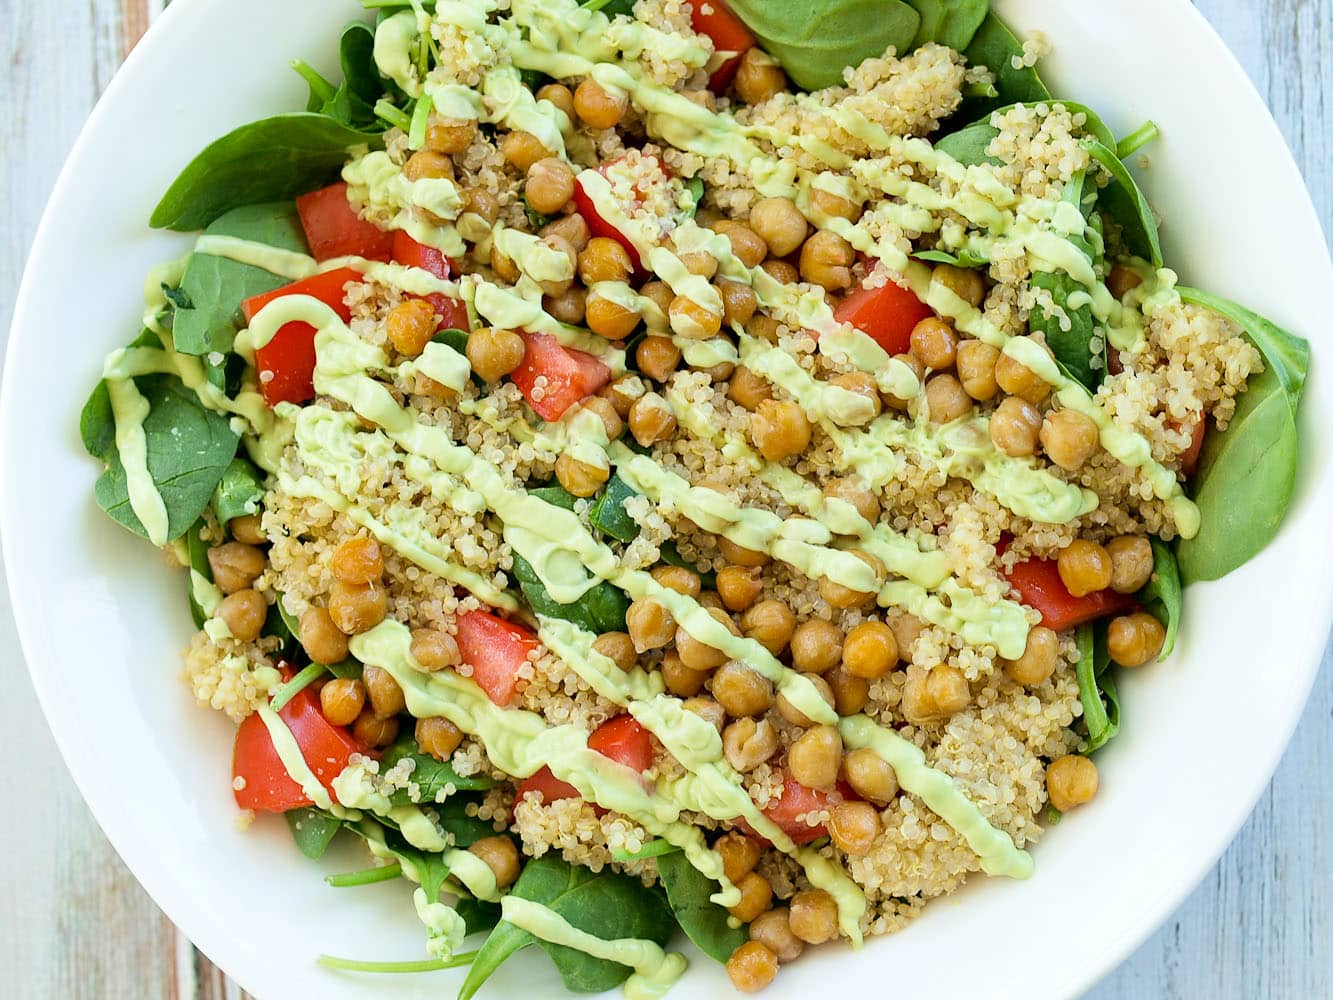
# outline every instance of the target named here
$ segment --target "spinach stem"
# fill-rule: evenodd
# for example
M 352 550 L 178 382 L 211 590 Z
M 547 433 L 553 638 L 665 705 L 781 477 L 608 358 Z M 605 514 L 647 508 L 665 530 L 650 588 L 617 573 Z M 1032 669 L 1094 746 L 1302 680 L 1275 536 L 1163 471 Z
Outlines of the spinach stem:
M 276 712 L 281 711 L 297 694 L 320 676 L 327 669 L 322 665 L 312 663 L 300 671 L 278 689 L 271 699 L 269 707 Z
M 373 884 L 398 878 L 403 872 L 399 861 L 391 864 L 357 871 L 326 876 L 325 880 L 327 884 L 333 887 L 349 887 Z
M 303 59 L 293 59 L 290 64 L 292 69 L 305 80 L 317 98 L 322 102 L 326 102 L 332 99 L 336 93 L 336 88 Z
M 380 99 L 374 107 L 374 113 L 382 120 L 405 131 L 409 130 L 411 126 L 411 118 L 403 111 L 386 99 Z
M 1117 142 L 1116 153 L 1119 158 L 1123 160 L 1156 139 L 1160 133 L 1158 127 L 1154 121 L 1150 120 Z
M 418 150 L 425 146 L 427 128 L 430 114 L 433 109 L 433 100 L 429 93 L 425 93 L 417 101 L 411 118 L 408 133 L 408 143 L 409 149 Z
M 362 961 L 321 954 L 317 963 L 326 968 L 369 973 L 409 973 L 439 971 L 471 964 L 478 952 L 474 951 L 455 955 L 449 959 L 432 959 L 411 961 L 385 962 Z

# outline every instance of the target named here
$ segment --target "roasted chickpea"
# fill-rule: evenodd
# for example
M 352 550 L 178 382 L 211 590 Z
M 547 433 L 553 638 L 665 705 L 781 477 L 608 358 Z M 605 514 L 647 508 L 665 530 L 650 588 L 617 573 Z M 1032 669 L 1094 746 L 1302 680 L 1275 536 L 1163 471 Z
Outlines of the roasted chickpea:
M 503 835 L 497 835 L 478 840 L 467 849 L 482 860 L 490 869 L 496 880 L 497 887 L 503 889 L 514 883 L 520 874 L 521 859 L 518 849 L 510 837 Z
M 1128 293 L 1142 284 L 1142 277 L 1135 271 L 1123 265 L 1117 264 L 1111 268 L 1107 278 L 1107 288 L 1118 301 L 1122 301 Z
M 423 149 L 411 155 L 404 165 L 403 174 L 411 182 L 427 179 L 454 179 L 454 170 L 452 161 L 447 155 L 428 149 Z
M 665 565 L 661 565 L 652 570 L 651 575 L 658 584 L 683 595 L 697 599 L 702 591 L 702 583 L 699 574 L 692 570 L 685 567 Z
M 1005 671 L 1014 682 L 1029 686 L 1034 686 L 1045 682 L 1054 672 L 1058 663 L 1059 643 L 1057 634 L 1051 629 L 1037 625 L 1029 631 L 1024 652 L 1017 660 L 1001 660 Z
M 494 194 L 483 188 L 472 188 L 463 192 L 463 214 L 477 215 L 489 228 L 497 220 L 499 212 L 499 203 Z
M 367 664 L 363 670 L 363 681 L 371 707 L 377 718 L 385 719 L 398 714 L 405 710 L 405 696 L 400 686 L 388 671 L 378 666 Z
M 601 634 L 593 643 L 592 648 L 598 653 L 612 660 L 621 670 L 628 671 L 633 668 L 637 661 L 637 652 L 630 636 L 624 632 L 609 632 Z
M 842 652 L 842 667 L 853 675 L 872 680 L 884 676 L 898 664 L 898 647 L 892 630 L 885 622 L 872 620 L 860 623 L 851 629 L 844 640 Z
M 594 413 L 602 423 L 608 440 L 613 441 L 619 438 L 625 430 L 625 424 L 612 401 L 604 396 L 596 396 L 584 400 L 581 405 L 584 410 Z
M 712 848 L 722 860 L 724 877 L 734 884 L 755 868 L 762 854 L 762 846 L 758 841 L 738 831 L 731 831 L 724 834 L 714 843 Z
M 793 401 L 768 399 L 760 401 L 750 419 L 750 435 L 755 446 L 766 460 L 777 463 L 801 453 L 807 448 L 810 442 L 812 430 L 809 420 L 799 405 Z
M 777 731 L 767 719 L 756 720 L 749 717 L 743 717 L 728 724 L 722 734 L 724 752 L 727 760 L 736 771 L 746 773 L 769 760 L 778 751 L 779 741 Z
M 711 280 L 717 273 L 718 263 L 715 257 L 710 253 L 704 250 L 698 250 L 682 253 L 680 259 L 690 274 Z
M 268 539 L 262 528 L 261 514 L 251 514 L 232 518 L 227 525 L 227 529 L 235 541 L 254 546 L 261 546 L 267 544 Z
M 330 567 L 335 578 L 349 584 L 365 584 L 380 580 L 385 572 L 382 554 L 379 544 L 375 539 L 363 536 L 359 536 L 350 539 L 339 545 L 332 555 Z
M 455 724 L 442 717 L 421 718 L 416 721 L 414 734 L 421 751 L 442 762 L 450 758 L 462 742 L 463 732 Z
M 693 670 L 705 672 L 711 671 L 727 661 L 728 657 L 724 652 L 696 638 L 685 630 L 682 626 L 678 626 L 675 635 L 676 649 L 684 666 Z M 738 635 L 739 631 L 725 610 L 720 608 L 709 608 L 710 615 L 732 633 Z
M 1008 456 L 1015 457 L 1031 456 L 1035 453 L 1042 422 L 1041 416 L 1034 405 L 1017 396 L 1010 396 L 1003 399 L 992 415 L 989 422 L 989 435 L 995 447 Z
M 795 628 L 790 640 L 792 666 L 800 672 L 822 674 L 837 666 L 841 659 L 844 637 L 842 631 L 831 622 L 818 618 L 810 618 Z
M 775 907 L 752 921 L 749 928 L 750 940 L 761 944 L 774 954 L 780 963 L 788 963 L 798 958 L 803 951 L 804 943 L 793 934 L 790 928 L 787 907 Z
M 916 643 L 925 627 L 924 622 L 916 616 L 904 613 L 888 615 L 885 619 L 893 631 L 898 645 L 900 658 L 909 664 L 913 662 L 913 651 Z
M 382 622 L 387 614 L 387 592 L 381 583 L 351 584 L 335 581 L 331 588 L 328 604 L 328 611 L 335 625 L 347 635 L 356 635 L 370 630 Z
M 381 718 L 377 717 L 371 708 L 367 706 L 355 720 L 352 732 L 357 741 L 367 746 L 375 748 L 387 746 L 396 739 L 399 731 L 399 721 L 397 717 Z
M 1113 618 L 1107 629 L 1107 649 L 1112 659 L 1122 666 L 1129 668 L 1139 667 L 1156 659 L 1162 650 L 1165 639 L 1165 629 L 1153 615 L 1143 612 Z
M 1142 536 L 1121 536 L 1109 541 L 1106 547 L 1112 563 L 1112 575 L 1111 588 L 1120 594 L 1132 594 L 1143 588 L 1151 578 L 1154 567 L 1154 557 L 1152 547 L 1148 539 Z
M 1046 773 L 1046 782 L 1051 804 L 1062 813 L 1092 800 L 1098 791 L 1099 777 L 1095 764 L 1089 758 L 1076 755 L 1067 755 L 1051 761 Z
M 775 318 L 763 313 L 757 313 L 752 319 L 747 329 L 748 333 L 755 338 L 771 345 L 777 345 L 781 325 Z M 769 262 L 765 262 L 765 271 L 767 267 Z
M 869 700 L 869 681 L 851 674 L 839 666 L 823 675 L 829 685 L 834 697 L 834 708 L 840 716 L 855 715 L 865 707 Z
M 880 817 L 874 806 L 867 802 L 848 801 L 840 803 L 832 809 L 828 825 L 829 833 L 835 845 L 849 855 L 860 856 L 868 854 L 881 829 Z
M 785 693 L 779 693 L 776 702 L 776 707 L 782 718 L 791 724 L 805 728 L 815 725 L 816 721 L 812 719 L 793 703 L 789 699 Z M 831 708 L 835 708 L 835 700 L 831 685 L 821 676 L 812 674 L 807 675 L 807 679 L 818 692 L 826 704 Z
M 776 657 L 786 649 L 795 628 L 796 619 L 789 607 L 780 600 L 768 599 L 759 602 L 743 613 L 740 621 L 742 634 L 757 641 Z
M 832 607 L 840 610 L 864 605 L 874 597 L 886 574 L 884 564 L 876 557 L 860 550 L 856 550 L 850 553 L 873 571 L 876 583 L 875 591 L 864 592 L 853 590 L 827 577 L 820 578 L 818 586 L 819 595 Z
M 469 334 L 466 346 L 466 354 L 473 371 L 485 382 L 494 383 L 513 372 L 522 362 L 526 352 L 526 346 L 522 337 L 514 331 L 491 327 L 480 327 Z
M 769 258 L 761 263 L 760 268 L 776 281 L 784 285 L 791 285 L 800 282 L 800 273 L 797 267 L 785 260 L 774 258 Z M 763 338 L 776 343 L 776 336 Z
M 386 334 L 395 351 L 406 357 L 416 357 L 421 353 L 434 335 L 436 328 L 436 315 L 430 301 L 423 299 L 408 299 L 393 308 L 385 319 Z
M 513 284 L 519 281 L 521 277 L 521 272 L 516 262 L 502 251 L 498 244 L 493 244 L 490 253 L 490 266 L 497 279 L 504 284 Z
M 587 294 L 585 302 L 585 323 L 591 331 L 609 340 L 623 340 L 639 325 L 642 317 L 638 308 L 630 308 L 613 298 L 606 297 L 595 288 Z
M 573 94 L 569 88 L 561 84 L 555 83 L 550 83 L 539 88 L 534 95 L 538 101 L 548 101 L 563 112 L 573 121 L 576 113 Z
M 743 875 L 735 884 L 741 893 L 741 899 L 737 904 L 729 909 L 730 913 L 744 923 L 748 923 L 770 908 L 772 900 L 772 888 L 764 877 L 752 870 Z
M 770 560 L 768 555 L 761 551 L 747 549 L 720 535 L 717 540 L 720 553 L 727 562 L 744 567 L 754 567 L 767 565 Z
M 532 164 L 526 172 L 524 195 L 530 207 L 535 211 L 545 215 L 557 214 L 572 198 L 575 186 L 574 172 L 563 160 L 556 157 L 546 157 Z
M 841 766 L 843 746 L 841 737 L 836 727 L 829 725 L 819 725 L 808 729 L 792 744 L 788 752 L 788 766 L 794 779 L 809 788 L 829 788 L 835 784 Z
M 313 662 L 324 664 L 340 663 L 349 656 L 347 636 L 335 625 L 327 609 L 311 606 L 302 615 L 299 623 L 300 641 L 307 654 Z
M 661 397 L 651 392 L 637 400 L 631 407 L 628 420 L 630 432 L 641 446 L 648 447 L 671 436 L 675 432 L 677 425 L 676 417 Z
M 786 89 L 787 83 L 786 75 L 775 59 L 756 45 L 744 53 L 736 73 L 734 83 L 737 95 L 747 104 L 758 104 L 771 98 Z
M 980 307 L 985 295 L 985 284 L 981 274 L 974 270 L 960 268 L 953 265 L 941 263 L 936 265 L 932 273 L 931 281 L 942 285 L 972 307 Z
M 635 358 L 640 370 L 651 379 L 664 383 L 676 369 L 681 359 L 681 351 L 669 336 L 646 336 L 636 347 Z
M 728 566 L 717 573 L 717 591 L 725 607 L 732 612 L 741 612 L 752 606 L 762 592 L 763 587 L 759 567 Z
M 759 992 L 772 983 L 778 971 L 778 959 L 772 950 L 762 943 L 752 940 L 737 947 L 728 959 L 725 966 L 727 974 L 736 990 L 746 993 Z
M 341 726 L 348 726 L 355 723 L 365 704 L 365 690 L 361 681 L 354 678 L 334 678 L 323 685 L 319 693 L 322 713 L 330 724 Z
M 808 232 L 808 226 L 805 218 L 792 200 L 784 197 L 770 197 L 759 200 L 752 208 L 749 218 L 750 226 L 767 244 L 769 254 L 779 258 L 788 256 L 801 246 Z
M 1079 411 L 1068 409 L 1059 409 L 1047 414 L 1040 431 L 1040 440 L 1048 458 L 1056 465 L 1066 470 L 1075 471 L 1092 457 L 1099 445 L 1099 429 L 1092 419 Z
M 622 421 L 626 420 L 634 401 L 646 392 L 643 380 L 637 374 L 628 373 L 611 382 L 599 392 L 599 397 L 609 402 Z
M 685 666 L 677 652 L 672 650 L 665 653 L 659 669 L 667 692 L 681 698 L 695 697 L 702 690 L 709 677 L 707 672 L 694 670 Z
M 733 660 L 722 665 L 712 677 L 711 692 L 714 698 L 735 718 L 760 716 L 774 704 L 774 691 L 771 682 L 742 662 Z
M 678 295 L 673 298 L 668 311 L 669 320 L 672 331 L 682 337 L 693 340 L 707 340 L 720 333 L 722 316 L 683 295 Z
M 996 363 L 995 377 L 999 388 L 1012 395 L 1020 397 L 1033 404 L 1041 403 L 1050 393 L 1050 385 L 1034 371 L 1007 353 L 1002 352 Z
M 525 131 L 518 130 L 507 133 L 500 142 L 500 152 L 506 161 L 524 174 L 533 164 L 542 159 L 553 155 L 552 151 L 548 150 L 535 135 Z
M 729 328 L 738 325 L 743 326 L 750 322 L 758 307 L 757 296 L 753 289 L 747 284 L 719 277 L 715 283 L 723 302 L 723 323 Z
M 412 631 L 409 651 L 412 659 L 419 666 L 428 671 L 434 671 L 454 666 L 461 662 L 461 654 L 455 637 L 442 629 L 430 628 L 419 628 Z
M 970 414 L 973 408 L 973 402 L 954 375 L 949 373 L 942 373 L 928 378 L 925 387 L 925 396 L 929 418 L 932 423 L 941 424 L 960 419 Z
M 852 283 L 851 266 L 855 259 L 855 253 L 850 244 L 840 236 L 827 230 L 820 230 L 813 234 L 802 247 L 800 257 L 800 274 L 803 279 L 819 286 L 829 292 L 840 292 L 850 287 Z
M 823 889 L 810 889 L 796 893 L 789 902 L 789 918 L 790 928 L 796 937 L 809 944 L 819 944 L 834 938 L 838 932 L 838 908 L 833 896 Z
M 676 624 L 670 612 L 658 602 L 648 598 L 641 598 L 632 602 L 626 613 L 626 626 L 636 652 L 641 654 L 653 649 L 663 648 L 671 643 L 675 636 Z
M 645 283 L 640 290 L 640 295 L 651 300 L 660 312 L 665 317 L 675 296 L 669 285 L 659 279 Z M 644 311 L 651 314 L 651 310 Z
M 629 108 L 629 96 L 625 91 L 617 89 L 608 89 L 589 76 L 579 84 L 574 93 L 573 98 L 574 109 L 579 118 L 591 129 L 608 129 L 617 126 Z
M 821 221 L 831 218 L 842 218 L 854 223 L 860 219 L 862 212 L 861 205 L 839 194 L 817 187 L 812 187 L 809 194 L 810 215 L 813 220 Z
M 836 499 L 844 501 L 851 505 L 862 518 L 873 525 L 878 521 L 881 510 L 880 502 L 873 492 L 867 488 L 859 477 L 849 476 L 829 481 L 824 487 L 823 494 L 826 500 Z
M 729 383 L 727 396 L 731 400 L 752 413 L 762 401 L 773 398 L 771 384 L 762 376 L 743 366 L 737 366 Z
M 721 735 L 726 721 L 726 713 L 724 708 L 711 697 L 703 696 L 692 696 L 684 699 L 682 707 L 686 710 L 698 715 L 715 728 Z
M 538 283 L 544 294 L 550 296 L 561 296 L 571 288 L 575 279 L 576 264 L 578 253 L 569 241 L 559 234 L 552 234 L 541 237 L 541 244 L 549 250 L 553 252 L 553 256 L 562 256 L 568 260 L 568 278 L 554 278 L 543 280 Z
M 924 383 L 926 368 L 914 354 L 907 353 L 893 356 L 896 360 L 907 366 L 912 372 L 918 384 Z M 907 412 L 911 404 L 911 398 L 898 397 L 889 393 L 883 393 L 882 398 L 885 405 L 895 410 Z
M 964 675 L 956 668 L 946 664 L 933 666 L 927 675 L 925 683 L 925 695 L 935 707 L 938 714 L 948 716 L 960 711 L 968 705 L 971 699 L 970 689 Z
M 428 122 L 425 140 L 425 148 L 434 152 L 451 155 L 465 152 L 475 139 L 477 132 L 477 124 L 475 120 L 446 117 L 433 114 Z
M 208 549 L 207 556 L 214 584 L 226 595 L 244 589 L 249 589 L 266 568 L 267 559 L 263 550 L 255 546 L 233 541 Z
M 608 481 L 610 474 L 609 466 L 596 465 L 576 458 L 568 452 L 563 452 L 556 461 L 555 470 L 557 481 L 566 491 L 576 497 L 585 498 L 593 496 Z
M 539 235 L 544 238 L 552 236 L 562 237 L 579 255 L 585 250 L 591 238 L 590 228 L 582 216 L 575 212 L 556 219 L 548 223 L 539 230 Z
M 767 257 L 767 244 L 755 231 L 745 224 L 728 220 L 715 224 L 714 230 L 728 239 L 732 253 L 747 267 L 756 267 Z
M 861 397 L 868 401 L 869 405 L 862 414 L 830 414 L 841 426 L 857 426 L 868 423 L 882 412 L 882 403 L 877 384 L 873 376 L 864 372 L 853 372 L 838 375 L 828 380 L 828 384 Z
M 920 320 L 912 330 L 910 336 L 911 353 L 917 357 L 928 370 L 940 371 L 953 367 L 957 356 L 958 339 L 951 324 L 935 315 Z
M 993 398 L 999 390 L 995 375 L 996 365 L 1000 356 L 1000 351 L 988 343 L 973 339 L 964 339 L 958 343 L 955 362 L 958 378 L 965 392 L 976 401 L 985 402 Z
M 1057 567 L 1061 580 L 1072 596 L 1083 597 L 1090 593 L 1108 588 L 1112 581 L 1112 560 L 1106 549 L 1098 543 L 1084 539 L 1076 539 L 1058 554 Z
M 215 616 L 226 624 L 233 637 L 242 642 L 251 642 L 262 634 L 268 610 L 267 602 L 262 594 L 252 589 L 236 591 L 227 595 L 219 602 L 215 610 Z
M 870 748 L 864 747 L 850 751 L 844 758 L 843 767 L 844 776 L 854 791 L 864 799 L 882 806 L 893 800 L 899 792 L 899 784 L 893 768 Z

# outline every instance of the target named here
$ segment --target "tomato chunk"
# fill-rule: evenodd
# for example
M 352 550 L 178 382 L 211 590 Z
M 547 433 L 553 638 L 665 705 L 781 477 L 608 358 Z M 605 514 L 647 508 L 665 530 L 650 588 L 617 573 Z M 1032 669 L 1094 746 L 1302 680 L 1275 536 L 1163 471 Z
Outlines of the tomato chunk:
M 1207 431 L 1207 421 L 1205 416 L 1188 427 L 1192 442 L 1180 457 L 1181 472 L 1188 478 L 1193 476 L 1197 470 Z M 1184 429 L 1182 425 L 1174 421 L 1169 421 L 1168 425 L 1177 430 Z
M 835 311 L 835 318 L 840 322 L 849 323 L 870 336 L 891 356 L 907 352 L 910 346 L 910 334 L 917 323 L 933 314 L 929 306 L 919 300 L 914 292 L 889 280 L 883 286 L 876 288 L 862 287 L 848 295 Z
M 709 86 L 712 91 L 720 93 L 731 83 L 739 66 L 742 54 L 757 44 L 757 39 L 745 23 L 738 18 L 721 0 L 697 0 L 692 6 L 691 20 L 693 31 L 706 35 L 713 41 L 716 53 L 736 53 L 725 61 L 711 74 Z
M 269 406 L 276 406 L 279 402 L 304 403 L 314 398 L 315 328 L 304 322 L 291 322 L 282 326 L 269 343 L 256 350 L 256 364 L 259 374 L 261 391 Z M 248 299 L 241 304 L 247 323 L 265 306 L 275 299 L 290 295 L 309 295 L 325 303 L 345 322 L 350 321 L 351 312 L 344 302 L 344 288 L 347 283 L 362 280 L 361 274 L 352 268 L 337 268 Z
M 233 770 L 235 799 L 239 808 L 270 812 L 281 812 L 314 804 L 287 771 L 279 756 L 266 725 L 257 713 L 247 717 L 238 729 L 234 747 Z M 278 714 L 295 739 L 308 766 L 336 802 L 332 782 L 348 764 L 352 753 L 364 753 L 366 749 L 353 738 L 346 728 L 332 725 L 325 719 L 316 696 L 308 687 L 296 695 Z
M 670 184 L 672 177 L 671 173 L 656 157 L 642 157 L 639 163 L 641 172 L 631 184 L 618 174 L 619 158 L 597 167 L 597 172 L 609 181 L 619 209 L 630 219 L 641 212 L 645 195 L 653 186 Z M 626 249 L 638 272 L 644 273 L 646 264 L 639 250 L 629 236 L 603 217 L 580 175 L 576 180 L 573 198 L 576 209 L 588 225 L 592 236 L 614 239 Z M 656 216 L 642 213 L 643 221 L 650 226 L 661 225 Z
M 539 645 L 537 638 L 530 630 L 488 612 L 472 611 L 458 619 L 457 643 L 463 661 L 472 666 L 472 678 L 495 704 L 502 707 L 508 706 L 515 695 L 520 669 L 527 662 L 530 652 Z
M 588 739 L 588 746 L 602 755 L 642 774 L 652 765 L 653 757 L 649 731 L 630 715 L 622 714 L 607 721 L 591 733 Z M 535 791 L 541 794 L 543 802 L 547 804 L 564 799 L 578 797 L 579 793 L 573 786 L 554 776 L 549 767 L 544 767 L 520 783 L 516 796 L 521 800 L 528 791 Z
M 1131 596 L 1120 594 L 1110 589 L 1094 592 L 1081 597 L 1074 597 L 1065 586 L 1059 575 L 1056 559 L 1029 559 L 1016 565 L 1006 573 L 1007 579 L 1018 593 L 1021 602 L 1041 613 L 1043 625 L 1057 632 L 1130 609 L 1136 604 Z
M 394 235 L 392 260 L 397 263 L 425 270 L 441 279 L 448 279 L 454 268 L 453 263 L 438 249 L 418 242 L 406 232 L 398 231 Z M 434 293 L 424 298 L 431 304 L 440 320 L 439 328 L 469 330 L 469 321 L 467 307 L 462 301 L 439 293 Z
M 853 796 L 850 787 L 840 783 L 835 790 L 828 792 L 802 785 L 789 773 L 784 773 L 783 793 L 763 810 L 764 815 L 787 834 L 796 844 L 807 844 L 827 834 L 826 824 L 811 826 L 801 818 L 810 813 L 825 810 Z M 737 824 L 748 833 L 768 843 L 766 839 L 761 836 L 742 820 Z
M 526 347 L 524 359 L 510 377 L 532 407 L 546 421 L 557 421 L 573 404 L 594 394 L 610 381 L 610 370 L 594 357 L 583 352 L 564 347 L 550 334 L 522 332 Z M 539 399 L 533 395 L 538 376 L 545 376 L 544 391 Z
M 297 209 L 312 255 L 320 261 L 346 256 L 359 256 L 370 260 L 388 261 L 393 251 L 394 234 L 380 229 L 372 223 L 361 218 L 352 207 L 347 198 L 348 184 L 341 182 L 296 198 Z

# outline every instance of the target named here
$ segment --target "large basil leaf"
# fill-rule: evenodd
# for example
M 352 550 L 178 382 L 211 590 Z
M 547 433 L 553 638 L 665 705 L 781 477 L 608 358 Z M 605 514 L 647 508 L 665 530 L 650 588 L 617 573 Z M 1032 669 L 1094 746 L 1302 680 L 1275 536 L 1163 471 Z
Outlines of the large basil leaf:
M 745 926 L 731 927 L 729 912 L 708 897 L 718 889 L 718 884 L 698 871 L 681 851 L 669 851 L 657 856 L 657 867 L 674 916 L 689 938 L 705 953 L 717 961 L 725 964 L 735 950 L 749 939 Z

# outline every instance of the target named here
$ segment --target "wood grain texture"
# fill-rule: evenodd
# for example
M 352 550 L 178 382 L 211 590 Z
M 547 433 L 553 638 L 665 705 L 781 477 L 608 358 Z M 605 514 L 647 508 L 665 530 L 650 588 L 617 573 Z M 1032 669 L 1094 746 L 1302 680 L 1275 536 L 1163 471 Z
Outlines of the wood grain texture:
M 81 1000 L 240 1000 L 245 995 L 177 933 L 117 859 L 74 789 L 41 717 L 17 651 L 7 592 L 0 591 L 0 724 L 10 746 L 22 748 L 22 767 L 0 768 L 0 802 L 21 804 L 3 837 L 5 863 L 0 867 L 0 996 Z M 1127 962 L 1088 995 L 1094 1000 L 1323 997 L 1333 995 L 1333 850 L 1328 841 L 1333 811 L 1326 777 L 1333 772 L 1333 656 L 1326 650 L 1324 668 L 1292 745 L 1253 815 L 1214 871 L 1166 925 Z M 8 329 L 10 307 L 40 210 L 78 128 L 115 70 L 164 0 L 85 0 L 81 4 L 0 1 L 0 108 L 0 149 L 0 197 L 8 224 L 0 229 L 0 337 Z M 1333 223 L 1333 107 L 1326 101 L 1333 53 L 1333 0 L 1196 0 L 1265 95 L 1303 168 L 1327 233 Z M 1203 766 L 1203 757 L 1173 766 Z

